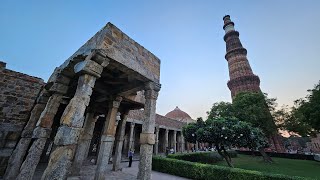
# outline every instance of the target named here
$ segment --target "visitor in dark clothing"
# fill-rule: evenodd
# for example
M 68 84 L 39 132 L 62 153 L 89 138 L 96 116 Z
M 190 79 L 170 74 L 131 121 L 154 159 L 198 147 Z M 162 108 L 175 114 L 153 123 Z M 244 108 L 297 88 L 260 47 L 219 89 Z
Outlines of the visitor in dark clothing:
M 133 154 L 134 154 L 133 150 L 131 150 L 128 152 L 129 162 L 129 166 L 127 167 L 131 167 L 132 163 Z

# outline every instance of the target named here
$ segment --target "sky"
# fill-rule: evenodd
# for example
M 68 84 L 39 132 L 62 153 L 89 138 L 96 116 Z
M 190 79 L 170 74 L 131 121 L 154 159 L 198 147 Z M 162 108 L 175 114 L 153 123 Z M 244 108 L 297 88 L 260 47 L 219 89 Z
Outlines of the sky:
M 93 1 L 60 0 L 54 1 L 22 1 L 2 0 L 0 4 L 0 60 L 7 62 L 7 68 L 47 80 L 53 71 L 55 67 L 59 66 L 98 31 L 108 22 L 111 22 L 133 39 L 161 59 L 161 71 L 160 82 L 162 86 L 157 103 L 157 113 L 163 115 L 177 107 L 188 113 L 192 118 L 205 117 L 213 103 L 221 101 L 231 101 L 231 96 L 226 84 L 229 79 L 227 62 L 224 58 L 225 48 L 223 25 L 223 16 L 229 14 L 234 22 L 236 30 L 240 32 L 240 39 L 243 45 L 249 51 L 247 56 L 254 73 L 260 77 L 262 91 L 277 99 L 279 105 L 293 105 L 293 101 L 307 95 L 307 90 L 313 87 L 320 79 L 320 0 L 272 0 L 264 1 L 246 0 L 242 1 L 232 0 L 227 1 L 201 0 L 163 0 L 159 1 L 151 0 L 121 1 L 123 0 Z

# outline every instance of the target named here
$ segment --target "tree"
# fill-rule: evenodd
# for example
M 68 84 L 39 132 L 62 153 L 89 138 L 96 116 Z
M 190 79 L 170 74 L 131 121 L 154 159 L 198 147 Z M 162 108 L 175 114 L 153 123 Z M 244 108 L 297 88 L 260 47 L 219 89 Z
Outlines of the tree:
M 196 143 L 197 139 L 196 136 L 196 132 L 198 129 L 196 125 L 196 123 L 190 123 L 188 124 L 182 128 L 182 132 L 184 137 L 187 142 L 192 143 Z
M 269 137 L 273 135 L 277 132 L 277 127 L 275 124 L 274 119 L 271 113 L 275 110 L 276 102 L 275 104 L 275 99 L 269 98 L 267 98 L 267 95 L 262 93 L 256 92 L 244 92 L 236 95 L 236 96 L 233 100 L 233 105 L 232 103 L 235 113 L 235 115 L 239 120 L 251 123 L 254 127 L 258 127 L 262 129 L 265 134 Z
M 247 147 L 253 149 L 255 149 L 267 146 L 267 141 L 262 131 L 258 128 L 252 127 L 250 123 L 240 121 L 235 118 L 212 118 L 206 120 L 202 126 L 198 126 L 201 124 L 193 123 L 189 124 L 183 128 L 183 133 L 187 141 L 193 143 L 196 141 L 209 143 L 213 144 L 218 152 L 226 161 L 230 167 L 233 167 L 231 158 L 227 150 L 231 147 Z
M 302 136 L 305 136 L 314 135 L 315 133 L 312 127 L 306 122 L 305 117 L 299 108 L 298 107 L 296 102 L 295 104 L 291 109 L 291 110 L 286 112 L 286 114 L 283 118 L 281 123 L 280 121 L 280 128 L 289 132 L 290 135 L 293 135 L 298 134 Z
M 214 103 L 210 110 L 210 111 L 207 112 L 208 118 L 208 119 L 224 117 L 225 118 L 230 118 L 235 117 L 235 112 L 234 108 L 231 103 L 227 102 L 220 101 L 222 102 L 218 102 Z
M 195 123 L 190 123 L 188 124 L 182 128 L 182 132 L 187 142 L 189 142 L 195 144 L 197 140 L 197 138 L 196 131 L 200 128 L 202 128 L 205 124 L 205 123 L 201 117 L 199 117 Z
M 295 132 L 302 136 L 315 135 L 315 134 L 320 132 L 320 81 L 315 85 L 313 89 L 307 91 L 310 93 L 303 99 L 299 99 L 295 101 L 289 116 L 284 122 L 282 126 L 285 129 L 289 131 Z

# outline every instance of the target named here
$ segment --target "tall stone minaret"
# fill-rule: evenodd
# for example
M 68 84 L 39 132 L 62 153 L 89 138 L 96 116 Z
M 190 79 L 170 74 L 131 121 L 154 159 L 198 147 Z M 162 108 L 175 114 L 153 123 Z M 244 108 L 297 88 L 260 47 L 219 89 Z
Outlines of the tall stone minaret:
M 260 92 L 260 80 L 258 76 L 254 75 L 251 68 L 247 58 L 247 50 L 243 47 L 239 38 L 239 32 L 234 29 L 234 24 L 231 20 L 229 15 L 223 16 L 224 24 L 223 28 L 225 31 L 224 40 L 226 43 L 226 53 L 225 58 L 228 62 L 229 71 L 229 75 L 230 79 L 227 84 L 229 89 L 230 89 L 232 98 L 233 98 L 240 92 L 248 91 L 251 92 Z
M 227 84 L 231 92 L 232 100 L 238 93 L 247 91 L 252 92 L 261 92 L 260 85 L 260 80 L 258 76 L 254 75 L 247 58 L 247 50 L 243 47 L 239 38 L 239 32 L 234 29 L 234 22 L 232 22 L 229 15 L 223 16 L 224 24 L 223 28 L 225 31 L 224 40 L 226 43 L 226 53 L 225 58 L 228 62 L 229 72 L 230 79 Z M 276 134 L 269 137 L 269 141 L 273 148 L 278 152 L 284 152 L 284 147 L 281 141 L 280 135 Z

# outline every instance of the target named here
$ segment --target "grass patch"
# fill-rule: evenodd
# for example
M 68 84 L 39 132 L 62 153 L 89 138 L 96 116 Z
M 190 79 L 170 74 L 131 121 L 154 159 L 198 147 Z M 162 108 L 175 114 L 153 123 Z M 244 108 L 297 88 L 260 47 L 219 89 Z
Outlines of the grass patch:
M 320 179 L 320 163 L 315 161 L 305 160 L 290 159 L 284 158 L 279 158 L 273 157 L 274 163 L 269 164 L 264 162 L 263 161 L 261 156 L 256 156 L 244 155 L 238 154 L 238 158 L 232 158 L 233 163 L 236 168 L 239 168 L 248 170 L 252 170 L 276 174 L 281 174 L 293 176 L 297 176 L 308 177 L 318 179 Z M 213 164 L 223 166 L 228 166 L 226 162 L 224 161 L 220 161 Z
M 154 156 L 152 159 L 152 168 L 153 170 L 178 176 L 185 177 L 190 179 L 201 180 L 213 180 L 211 179 L 218 180 L 299 180 L 310 179 L 301 177 L 284 175 L 257 171 L 241 169 L 237 168 L 232 168 L 216 165 L 205 164 L 186 161 L 171 158 L 167 158 L 158 156 Z

